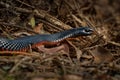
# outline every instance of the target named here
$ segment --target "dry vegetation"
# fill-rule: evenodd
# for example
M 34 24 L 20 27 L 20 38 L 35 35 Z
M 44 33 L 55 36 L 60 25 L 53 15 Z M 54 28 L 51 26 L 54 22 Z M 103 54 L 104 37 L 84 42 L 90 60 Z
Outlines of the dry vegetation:
M 94 29 L 94 34 L 88 37 L 77 38 L 73 40 L 67 40 L 57 46 L 53 46 L 52 48 L 47 48 L 43 51 L 40 50 L 46 47 L 41 47 L 31 50 L 26 53 L 7 52 L 13 54 L 20 54 L 18 55 L 9 55 L 4 54 L 5 52 L 0 51 L 1 54 L 0 59 L 0 80 L 62 80 L 60 79 L 67 80 L 120 80 L 120 24 L 120 0 L 0 0 L 0 37 L 6 37 L 10 39 L 14 39 L 20 37 L 28 35 L 43 34 L 50 34 L 69 29 L 74 28 L 81 26 L 88 26 Z M 54 50 L 61 48 L 58 52 Z M 48 52 L 49 49 L 53 49 Z M 69 46 L 69 51 L 68 49 Z

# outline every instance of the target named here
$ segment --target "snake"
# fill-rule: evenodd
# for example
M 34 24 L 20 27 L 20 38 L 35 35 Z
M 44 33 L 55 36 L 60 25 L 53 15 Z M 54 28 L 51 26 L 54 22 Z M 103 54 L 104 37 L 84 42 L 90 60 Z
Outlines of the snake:
M 25 51 L 29 49 L 31 45 L 32 48 L 42 45 L 46 45 L 51 44 L 51 45 L 57 43 L 58 43 L 68 38 L 75 38 L 79 36 L 87 36 L 92 34 L 93 33 L 93 29 L 89 27 L 77 27 L 79 28 L 74 28 L 67 30 L 66 30 L 52 34 L 39 34 L 33 35 L 22 37 L 21 37 L 14 39 L 13 40 L 1 37 L 0 38 L 0 50 L 13 51 Z

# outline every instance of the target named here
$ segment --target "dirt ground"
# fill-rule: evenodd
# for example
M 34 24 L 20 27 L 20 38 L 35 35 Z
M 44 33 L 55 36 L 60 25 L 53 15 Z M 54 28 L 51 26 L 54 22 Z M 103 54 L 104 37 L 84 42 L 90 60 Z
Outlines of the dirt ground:
M 31 35 L 42 34 L 51 34 L 74 28 L 85 26 L 91 27 L 94 31 L 93 35 L 87 36 L 78 37 L 71 40 L 65 40 L 55 46 L 40 46 L 34 49 L 30 49 L 29 51 L 22 53 L 23 52 L 0 51 L 0 80 L 120 80 L 120 0 L 0 0 L 0 37 L 11 39 L 16 39 L 20 37 Z M 61 49 L 58 52 L 57 49 Z

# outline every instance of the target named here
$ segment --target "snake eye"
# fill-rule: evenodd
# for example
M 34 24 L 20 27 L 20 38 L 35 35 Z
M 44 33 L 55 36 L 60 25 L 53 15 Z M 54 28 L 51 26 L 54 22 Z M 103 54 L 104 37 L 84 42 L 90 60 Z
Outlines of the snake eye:
M 87 29 L 83 30 L 86 32 L 91 32 L 91 30 Z
M 90 29 L 85 29 L 84 32 L 89 33 L 87 32 L 92 32 L 94 30 Z

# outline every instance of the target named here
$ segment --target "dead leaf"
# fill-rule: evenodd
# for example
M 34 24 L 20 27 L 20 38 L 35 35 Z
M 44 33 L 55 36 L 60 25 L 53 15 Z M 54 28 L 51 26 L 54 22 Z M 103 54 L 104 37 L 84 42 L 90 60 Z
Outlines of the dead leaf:
M 33 17 L 31 17 L 30 21 L 30 25 L 32 26 L 33 29 L 35 26 L 35 18 Z
M 30 80 L 46 80 L 44 78 L 40 77 L 35 77 Z
M 66 53 L 69 53 L 69 48 L 67 44 L 63 44 L 57 47 L 51 48 L 45 48 L 44 45 L 39 46 L 37 47 L 39 51 L 40 51 L 50 54 L 57 52 L 61 50 L 62 50 Z
M 113 58 L 112 54 L 106 49 L 103 47 L 99 46 L 94 49 L 92 50 L 89 50 L 92 54 L 94 57 L 94 59 L 95 63 L 108 62 L 112 60 Z
M 77 59 L 79 60 L 80 59 L 82 55 L 82 51 L 77 48 L 75 49 L 76 51 Z
M 64 75 L 64 80 L 82 80 L 84 79 L 80 76 L 72 75 L 66 75 L 65 77 Z
M 97 76 L 96 75 L 95 80 L 115 80 L 113 79 L 112 78 L 112 77 L 106 74 L 102 74 Z
M 67 41 L 75 50 L 78 61 L 80 59 L 82 55 L 82 51 L 79 49 L 73 44 L 69 41 L 67 39 Z
M 35 26 L 33 30 L 38 33 L 44 33 L 42 32 L 43 24 L 44 23 L 39 23 L 36 27 Z

